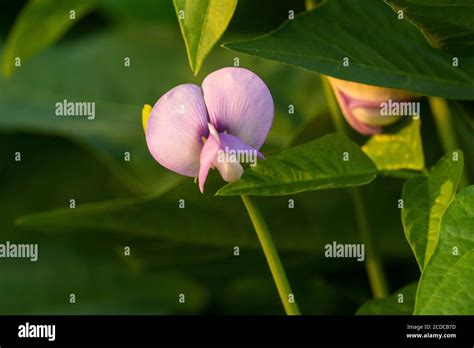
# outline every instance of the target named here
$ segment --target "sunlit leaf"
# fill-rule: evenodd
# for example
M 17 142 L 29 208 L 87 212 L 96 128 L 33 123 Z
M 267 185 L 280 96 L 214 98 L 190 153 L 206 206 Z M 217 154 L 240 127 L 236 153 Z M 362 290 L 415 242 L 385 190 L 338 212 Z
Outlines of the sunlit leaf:
M 474 315 L 474 237 L 473 233 L 474 227 L 474 186 L 469 186 L 459 193 L 444 214 L 441 221 L 438 245 L 434 253 L 425 268 L 421 277 L 416 299 L 414 314 Z
M 198 73 L 206 57 L 225 31 L 232 17 L 237 5 L 237 0 L 173 0 L 181 30 L 185 43 L 190 66 L 195 75 Z
M 431 170 L 427 176 L 421 176 L 407 180 L 404 186 L 402 197 L 403 203 L 402 216 L 402 220 L 406 237 L 414 253 L 421 271 L 425 268 L 438 243 L 440 232 L 440 220 L 451 202 L 455 196 L 463 168 L 463 155 L 461 151 L 457 151 L 452 154 L 450 153 L 443 157 Z
M 422 170 L 424 167 L 424 158 L 420 133 L 420 120 L 414 120 L 404 124 L 400 127 L 397 123 L 396 127 L 386 131 L 382 134 L 372 136 L 362 148 L 365 153 L 373 160 L 376 165 L 378 170 L 383 171 L 390 171 L 406 169 L 413 170 Z
M 359 147 L 345 136 L 332 134 L 299 146 L 286 150 L 279 154 L 260 162 L 254 167 L 249 168 L 240 180 L 228 184 L 218 191 L 217 195 L 240 195 L 244 194 L 255 195 L 286 195 L 305 191 L 364 185 L 372 181 L 376 174 L 376 169 L 372 161 L 361 151 Z

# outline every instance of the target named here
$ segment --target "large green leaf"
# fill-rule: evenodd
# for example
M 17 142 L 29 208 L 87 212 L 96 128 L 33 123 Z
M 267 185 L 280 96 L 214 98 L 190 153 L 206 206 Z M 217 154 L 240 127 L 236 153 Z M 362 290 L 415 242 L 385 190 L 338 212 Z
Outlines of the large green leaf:
M 237 5 L 237 0 L 173 0 L 182 33 L 185 43 L 190 66 L 196 76 L 199 71 L 203 62 L 206 57 L 225 31 L 232 17 Z
M 416 299 L 414 314 L 474 315 L 474 237 L 473 233 L 474 227 L 474 186 L 469 186 L 459 193 L 446 211 L 442 218 L 438 246 L 422 274 L 420 281 Z
M 378 0 L 369 0 L 362 3 L 350 0 L 331 0 L 321 7 L 290 20 L 272 33 L 253 40 L 229 43 L 225 47 L 253 55 L 294 65 L 323 74 L 346 80 L 368 84 L 401 89 L 425 95 L 430 95 L 458 99 L 474 99 L 474 57 L 459 59 L 459 66 L 453 66 L 453 57 L 445 52 L 432 48 L 419 30 L 406 21 L 399 20 L 389 6 Z M 343 65 L 347 57 L 349 66 Z
M 396 127 L 386 131 L 382 134 L 372 136 L 362 148 L 365 153 L 374 161 L 378 170 L 383 171 L 390 171 L 406 169 L 413 170 L 421 170 L 425 167 L 420 130 L 420 122 L 418 119 L 401 125 L 396 125 Z
M 474 53 L 474 3 L 470 0 L 384 0 L 396 11 L 403 11 L 403 17 L 419 28 L 429 42 L 433 47 L 457 54 L 470 54 Z
M 418 283 L 412 283 L 395 292 L 391 297 L 382 299 L 376 299 L 370 300 L 360 307 L 356 313 L 358 315 L 412 315 L 415 304 L 415 299 Z
M 406 237 L 416 257 L 420 270 L 424 269 L 435 249 L 438 242 L 440 231 L 440 222 L 442 217 L 455 195 L 463 169 L 463 155 L 461 151 L 457 151 L 446 155 L 432 168 L 430 173 L 426 176 L 421 176 L 407 180 L 404 186 L 402 197 L 403 201 L 402 220 Z
M 286 195 L 305 191 L 364 185 L 372 181 L 376 174 L 376 169 L 372 161 L 361 151 L 359 147 L 345 136 L 332 134 L 285 151 L 264 161 L 260 162 L 257 166 L 249 168 L 239 181 L 228 184 L 218 191 L 217 195 Z
M 11 30 L 7 40 L 6 46 L 3 58 L 3 71 L 5 75 L 10 75 L 15 68 L 15 58 L 20 58 L 20 63 L 23 64 L 25 60 L 57 41 L 60 37 L 82 17 L 94 8 L 97 0 L 30 0 L 22 10 Z

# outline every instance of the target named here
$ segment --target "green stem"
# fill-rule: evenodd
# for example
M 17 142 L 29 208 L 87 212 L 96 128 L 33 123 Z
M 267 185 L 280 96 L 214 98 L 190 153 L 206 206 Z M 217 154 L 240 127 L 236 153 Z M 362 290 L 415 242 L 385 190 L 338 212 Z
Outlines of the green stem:
M 325 97 L 330 113 L 336 131 L 342 134 L 347 134 L 346 125 L 344 120 L 339 110 L 339 107 L 336 99 L 333 93 L 332 89 L 328 80 L 325 76 L 321 75 L 322 84 Z
M 374 298 L 383 298 L 388 296 L 389 294 L 386 278 L 383 269 L 382 263 L 378 254 L 377 249 L 372 237 L 368 221 L 366 207 L 362 193 L 359 187 L 350 189 L 352 202 L 355 210 L 357 227 L 360 233 L 361 239 L 365 246 L 366 253 L 365 264 L 366 270 L 371 288 Z M 328 80 L 323 76 L 321 76 L 325 95 L 334 126 L 339 133 L 346 134 L 346 125 L 340 112 L 339 107 L 335 98 Z
M 445 153 L 452 152 L 460 148 L 456 134 L 452 123 L 451 114 L 447 103 L 445 99 L 441 98 L 433 97 L 429 97 L 429 102 L 433 117 L 442 146 Z M 465 169 L 464 170 L 459 183 L 459 190 L 469 185 L 469 181 Z
M 290 286 L 282 264 L 264 219 L 258 207 L 250 196 L 242 195 L 241 197 L 247 210 L 256 232 L 266 258 L 275 283 L 283 305 L 287 315 L 300 315 L 300 312 Z M 290 294 L 294 297 L 290 303 Z
M 389 293 L 388 287 L 381 260 L 376 250 L 377 250 L 371 234 L 370 227 L 367 218 L 368 215 L 366 210 L 366 206 L 360 189 L 356 187 L 351 189 L 351 196 L 356 215 L 356 221 L 358 229 L 360 233 L 362 242 L 364 243 L 366 252 L 365 263 L 366 270 L 374 298 L 383 298 L 388 297 Z

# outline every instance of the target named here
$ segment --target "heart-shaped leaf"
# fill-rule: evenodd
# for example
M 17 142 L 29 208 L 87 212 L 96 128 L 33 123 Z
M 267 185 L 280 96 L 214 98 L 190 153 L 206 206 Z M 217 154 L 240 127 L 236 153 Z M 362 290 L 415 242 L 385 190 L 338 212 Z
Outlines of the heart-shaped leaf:
M 230 49 L 297 66 L 341 79 L 367 84 L 400 89 L 420 94 L 437 96 L 456 99 L 474 99 L 474 57 L 455 59 L 449 54 L 431 47 L 419 30 L 405 20 L 398 19 L 398 15 L 387 5 L 381 1 L 375 0 L 360 2 L 349 0 L 331 0 L 322 6 L 288 21 L 278 29 L 262 37 L 253 40 L 224 44 Z
M 425 268 L 421 277 L 416 299 L 414 314 L 474 315 L 474 190 L 474 186 L 469 186 L 458 194 L 444 214 L 441 221 L 439 239 L 437 248 Z
M 406 169 L 411 170 L 422 170 L 424 167 L 424 158 L 420 133 L 420 120 L 414 120 L 403 125 L 401 128 L 397 124 L 395 129 L 388 130 L 382 134 L 372 136 L 362 148 L 365 153 L 374 161 L 378 170 L 383 171 L 390 171 Z
M 428 41 L 433 47 L 457 54 L 474 54 L 474 3 L 470 0 L 452 0 L 448 1 L 442 0 L 385 0 L 397 13 L 403 11 L 403 17 L 416 26 L 425 36 Z
M 247 170 L 239 181 L 229 183 L 218 191 L 216 195 L 284 195 L 307 191 L 364 185 L 372 181 L 376 175 L 376 168 L 372 161 L 362 152 L 359 146 L 346 137 L 338 134 L 331 134 L 305 144 L 290 149 L 270 158 Z
M 416 257 L 420 270 L 424 269 L 435 249 L 438 242 L 440 231 L 440 221 L 447 208 L 455 196 L 456 192 L 463 169 L 463 155 L 461 151 L 456 151 L 446 155 L 432 168 L 430 173 L 426 176 L 420 176 L 407 180 L 403 188 L 402 200 L 403 198 L 402 221 L 406 237 Z
M 199 71 L 203 62 L 206 57 L 225 31 L 232 17 L 237 5 L 237 0 L 173 0 L 182 34 L 185 42 L 189 62 L 191 69 L 196 76 Z

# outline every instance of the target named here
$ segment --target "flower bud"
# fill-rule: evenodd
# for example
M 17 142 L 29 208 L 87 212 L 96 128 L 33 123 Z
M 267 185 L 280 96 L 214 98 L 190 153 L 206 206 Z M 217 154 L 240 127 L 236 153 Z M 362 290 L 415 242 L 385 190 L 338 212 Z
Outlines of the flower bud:
M 343 114 L 349 124 L 358 132 L 365 135 L 369 135 L 381 133 L 382 127 L 392 124 L 398 120 L 401 116 L 393 115 L 381 115 L 382 103 L 390 101 L 395 102 L 409 101 L 417 97 L 413 94 L 402 90 L 362 84 L 354 82 L 328 77 Z

